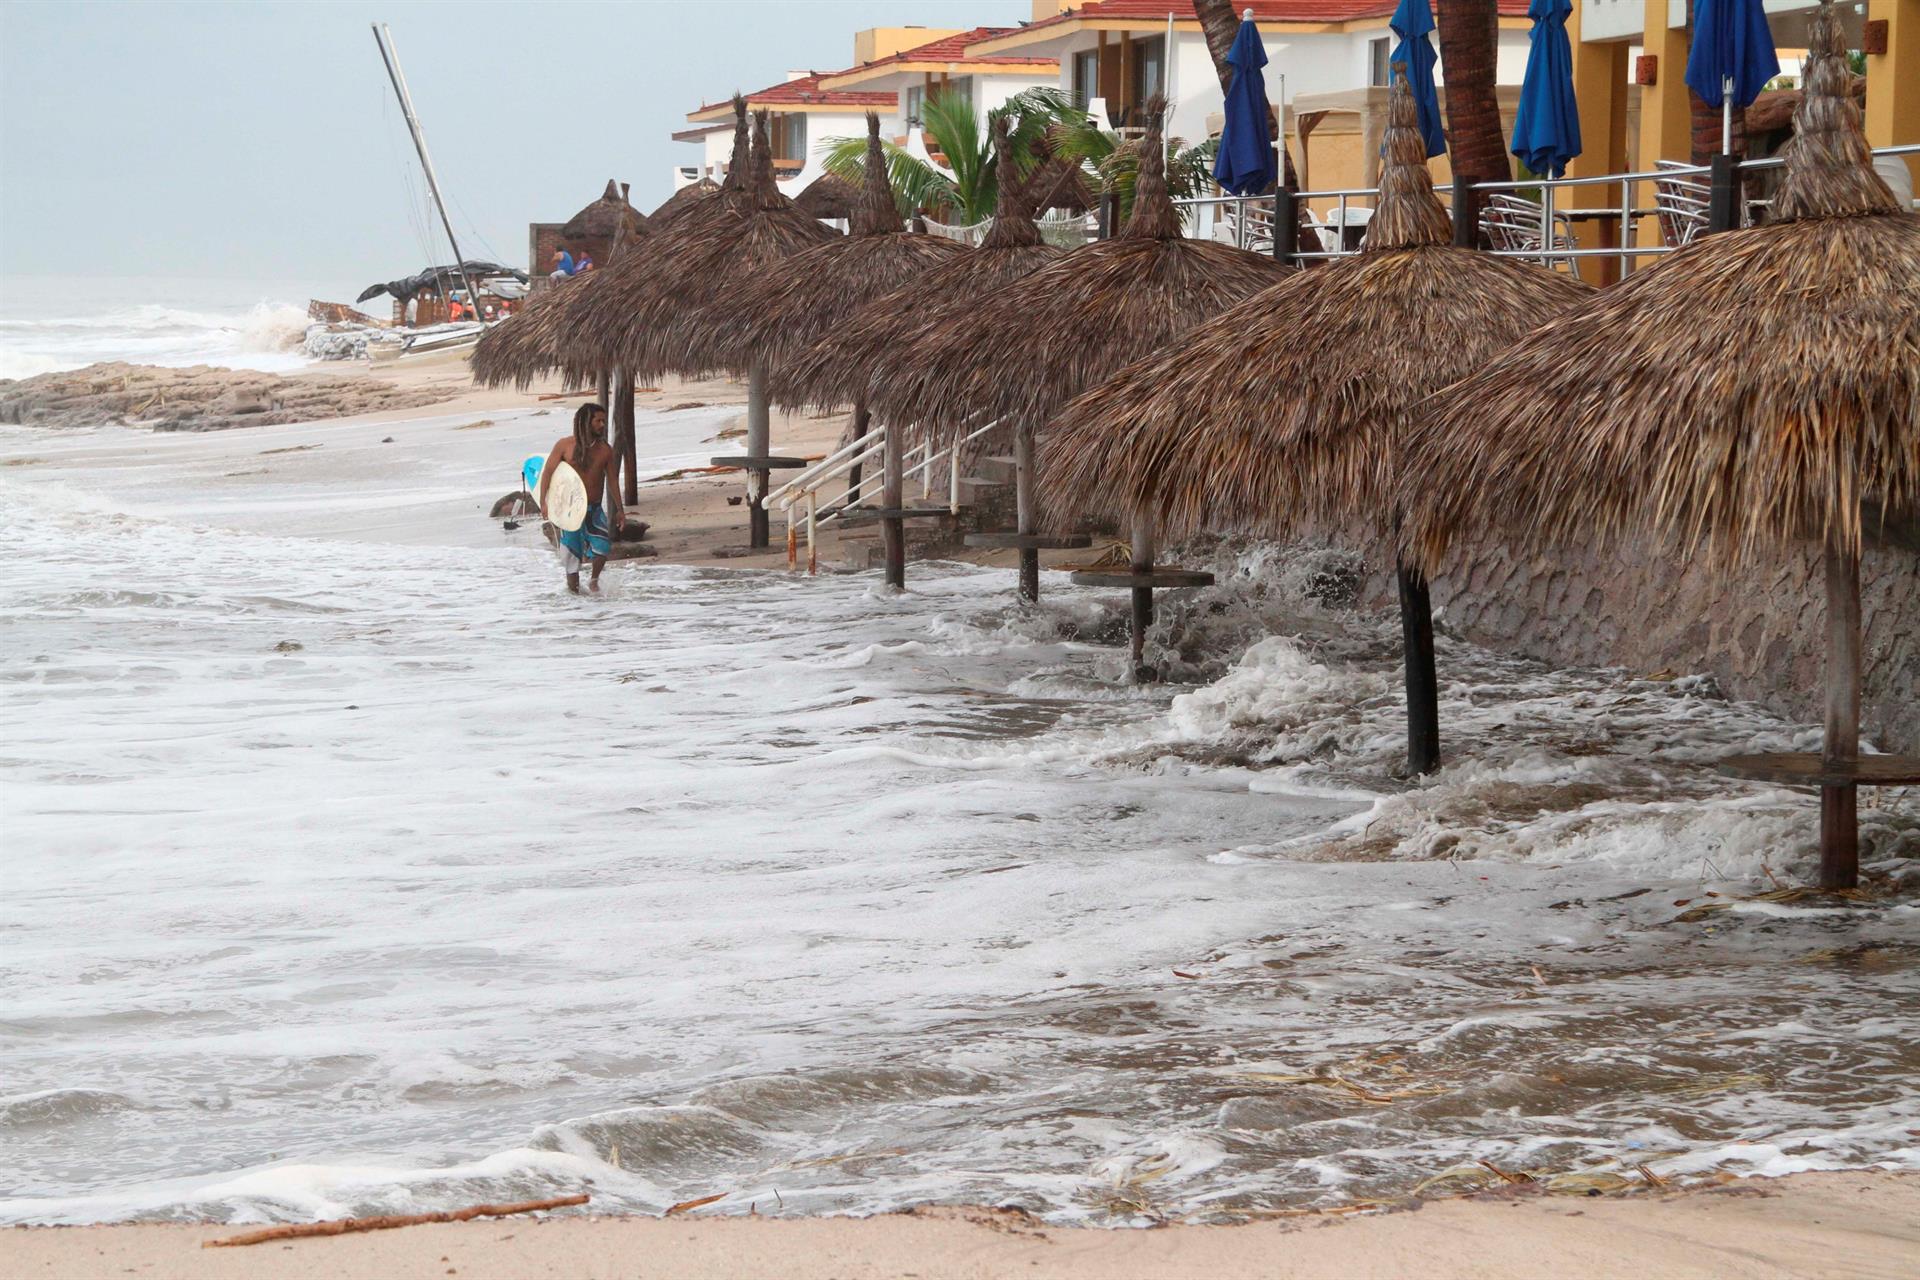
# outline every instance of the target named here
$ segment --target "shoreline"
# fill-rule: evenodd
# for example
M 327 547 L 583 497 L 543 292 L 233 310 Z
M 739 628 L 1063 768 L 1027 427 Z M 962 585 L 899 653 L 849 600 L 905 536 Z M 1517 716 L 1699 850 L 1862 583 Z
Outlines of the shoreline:
M 870 1277 L 1051 1277 L 1110 1280 L 1156 1277 L 1320 1277 L 1527 1278 L 1641 1273 L 1663 1277 L 1861 1277 L 1902 1275 L 1920 1253 L 1920 1175 L 1872 1171 L 1800 1174 L 1693 1189 L 1578 1198 L 1521 1191 L 1414 1203 L 1364 1215 L 1307 1214 L 1240 1224 L 1120 1228 L 1054 1227 L 1019 1210 L 933 1205 L 870 1218 L 634 1217 L 497 1218 L 219 1249 L 203 1246 L 246 1229 L 200 1223 L 8 1228 L 0 1243 L 11 1274 L 52 1280 L 129 1273 L 161 1280 L 236 1277 L 615 1277 L 645 1273 L 697 1278 L 749 1275 L 860 1280 Z

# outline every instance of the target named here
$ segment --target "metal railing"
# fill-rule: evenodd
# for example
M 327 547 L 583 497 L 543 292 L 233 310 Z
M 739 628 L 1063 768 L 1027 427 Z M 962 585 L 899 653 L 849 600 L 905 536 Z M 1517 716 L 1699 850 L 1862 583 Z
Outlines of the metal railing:
M 1478 231 L 1517 230 L 1523 218 L 1537 219 L 1523 243 L 1496 244 L 1490 252 L 1561 267 L 1576 275 L 1587 260 L 1613 260 L 1622 279 L 1640 266 L 1683 247 L 1686 238 L 1678 230 L 1688 198 L 1674 198 L 1673 188 L 1685 183 L 1720 201 L 1718 207 L 1700 209 L 1698 217 L 1725 230 L 1763 217 L 1767 199 L 1744 194 L 1785 164 L 1781 156 L 1750 160 L 1716 161 L 1703 165 L 1664 164 L 1656 169 L 1627 173 L 1553 179 L 1537 178 L 1475 184 L 1476 194 L 1500 199 L 1502 215 L 1489 222 L 1483 212 Z M 1291 198 L 1295 208 L 1304 207 L 1318 246 L 1303 239 L 1292 246 L 1274 235 L 1275 196 L 1219 196 L 1175 201 L 1187 217 L 1190 236 L 1217 240 L 1301 262 L 1337 259 L 1359 252 L 1364 228 L 1379 194 L 1378 187 L 1296 191 Z M 1920 143 L 1874 148 L 1874 157 L 1920 155 Z M 1612 244 L 1580 243 L 1579 224 L 1594 225 Z M 1605 202 L 1577 198 L 1596 188 L 1617 188 Z M 1435 191 L 1452 204 L 1453 184 L 1436 184 Z
M 767 507 L 780 509 L 786 517 L 789 569 L 797 569 L 799 530 L 805 524 L 809 575 L 817 573 L 817 539 L 819 528 L 878 500 L 884 488 L 882 471 L 889 430 L 886 426 L 871 426 L 867 433 L 816 462 L 768 496 Z M 903 471 L 903 482 L 919 476 L 922 499 L 931 497 L 933 469 L 943 461 L 949 461 L 947 507 L 955 515 L 962 507 L 960 466 L 965 446 L 997 427 L 997 419 L 980 426 L 943 449 L 935 449 L 931 441 L 925 441 L 913 451 L 921 460 Z M 845 479 L 847 490 L 840 498 L 822 498 L 823 491 Z M 862 473 L 856 482 L 850 475 L 857 467 Z

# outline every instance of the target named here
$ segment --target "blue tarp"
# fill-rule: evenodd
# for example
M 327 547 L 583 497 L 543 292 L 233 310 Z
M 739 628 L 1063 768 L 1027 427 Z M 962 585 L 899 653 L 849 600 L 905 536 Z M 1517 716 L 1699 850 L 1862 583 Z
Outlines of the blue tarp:
M 1235 70 L 1225 100 L 1224 120 L 1213 172 L 1216 182 L 1235 195 L 1258 195 L 1276 184 L 1279 174 L 1277 152 L 1272 140 L 1263 70 L 1268 60 L 1255 23 L 1247 18 L 1241 24 L 1226 60 Z
M 1560 178 L 1568 162 L 1581 153 L 1582 146 L 1577 103 L 1572 81 L 1572 50 L 1565 24 L 1572 11 L 1571 0 L 1530 0 L 1529 15 L 1534 21 L 1530 37 L 1530 50 L 1516 115 L 1511 150 L 1533 175 Z
M 1390 63 L 1404 64 L 1406 77 L 1415 102 L 1419 129 L 1429 157 L 1443 153 L 1447 146 L 1433 74 L 1437 56 L 1431 38 L 1436 27 L 1428 0 L 1401 0 L 1389 24 L 1401 41 L 1390 54 Z

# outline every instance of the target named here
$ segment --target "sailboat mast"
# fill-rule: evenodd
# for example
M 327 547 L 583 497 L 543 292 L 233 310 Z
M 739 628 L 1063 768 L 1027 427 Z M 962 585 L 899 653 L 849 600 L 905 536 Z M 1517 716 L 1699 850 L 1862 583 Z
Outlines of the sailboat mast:
M 466 260 L 461 251 L 437 181 L 437 177 L 398 60 L 389 29 L 382 23 L 373 23 L 372 29 L 425 173 L 426 180 L 440 216 L 454 255 L 454 270 L 465 285 L 471 310 L 478 320 L 478 293 L 465 267 Z

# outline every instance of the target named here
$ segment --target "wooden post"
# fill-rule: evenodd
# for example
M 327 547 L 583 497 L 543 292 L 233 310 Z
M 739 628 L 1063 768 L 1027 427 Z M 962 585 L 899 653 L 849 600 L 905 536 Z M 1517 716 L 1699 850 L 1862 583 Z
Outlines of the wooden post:
M 635 378 L 629 371 L 621 370 L 615 375 L 612 412 L 619 464 L 624 467 L 623 502 L 631 507 L 638 503 L 637 484 L 636 397 Z
M 1022 423 L 1015 427 L 1013 439 L 1015 466 L 1016 530 L 1026 536 L 1037 533 L 1034 486 L 1034 434 L 1030 425 Z M 1019 549 L 1019 595 L 1031 604 L 1039 600 L 1039 553 L 1036 548 L 1024 547 Z
M 853 440 L 857 442 L 865 437 L 868 432 L 870 424 L 870 416 L 866 404 L 864 392 L 855 397 L 851 426 Z M 847 503 L 855 501 L 859 495 L 862 473 L 862 464 L 856 463 L 850 468 L 847 495 Z
M 883 464 L 882 507 L 897 510 L 903 506 L 904 475 L 902 433 L 898 428 L 890 425 L 886 432 L 883 447 Z M 905 560 L 904 521 L 889 516 L 881 521 L 885 562 L 885 582 L 892 588 L 905 588 Z
M 1097 225 L 1097 239 L 1104 240 L 1111 238 L 1115 233 L 1115 223 L 1117 219 L 1118 196 L 1112 192 L 1105 192 L 1099 198 Z
M 1403 635 L 1403 652 L 1407 705 L 1408 764 L 1410 772 L 1416 775 L 1432 772 L 1440 762 L 1440 741 L 1437 702 L 1437 681 L 1430 594 L 1424 575 L 1402 562 L 1396 564 Z
M 752 457 L 767 457 L 770 452 L 770 408 L 764 368 L 755 364 L 749 374 L 746 453 Z M 747 473 L 749 516 L 749 547 L 766 549 L 770 544 L 769 517 L 764 505 L 768 487 L 769 471 L 764 468 L 748 468 Z
M 1144 664 L 1144 645 L 1147 631 L 1153 621 L 1153 593 L 1150 587 L 1133 587 L 1131 592 L 1130 647 L 1133 678 L 1136 683 L 1149 683 L 1154 675 Z M 1131 534 L 1131 569 L 1137 573 L 1150 573 L 1154 566 L 1154 548 L 1155 524 L 1151 509 L 1143 505 L 1134 511 Z
M 1858 760 L 1862 644 L 1857 552 L 1828 546 L 1825 557 L 1828 618 L 1826 683 L 1828 692 L 1823 755 L 1828 762 L 1850 764 Z M 1851 784 L 1821 787 L 1821 859 L 1819 882 L 1821 888 L 1854 888 L 1858 882 L 1857 788 Z

